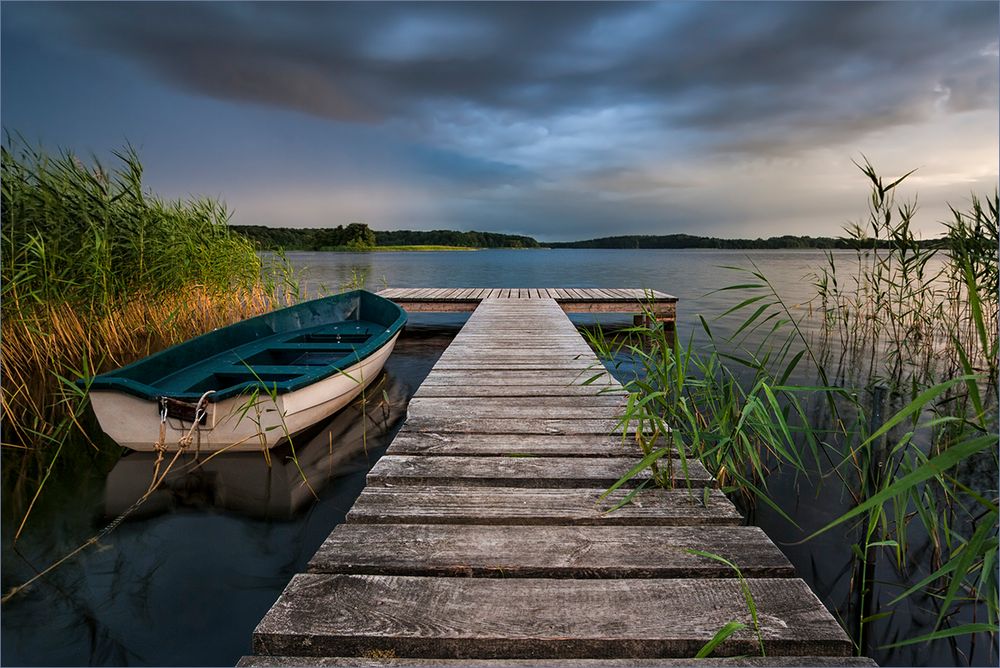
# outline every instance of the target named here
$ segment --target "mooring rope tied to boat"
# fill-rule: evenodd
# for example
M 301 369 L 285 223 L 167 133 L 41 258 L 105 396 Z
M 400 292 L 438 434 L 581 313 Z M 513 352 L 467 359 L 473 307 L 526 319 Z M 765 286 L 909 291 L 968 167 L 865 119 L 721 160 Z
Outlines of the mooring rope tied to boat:
M 160 397 L 160 411 L 159 434 L 158 440 L 154 444 L 154 451 L 158 454 L 154 464 L 153 474 L 150 485 L 146 493 L 146 497 L 156 488 L 169 472 L 177 457 L 175 456 L 161 478 L 159 473 L 166 451 L 166 427 L 168 412 L 166 397 Z M 204 402 L 216 390 L 207 390 L 199 399 L 195 405 L 194 416 L 192 424 L 187 433 L 178 440 L 178 453 L 183 451 L 193 442 L 193 436 L 204 414 Z
M 166 403 L 161 401 L 160 435 L 155 445 L 157 456 L 150 486 L 144 494 L 97 533 L 73 550 L 22 584 L 13 588 L 0 599 L 0 603 L 6 603 L 23 590 L 90 546 L 95 544 L 115 530 L 126 518 L 146 501 L 165 479 L 187 447 L 192 443 L 194 434 L 204 413 L 204 403 L 215 390 L 209 390 L 202 395 L 195 406 L 194 420 L 187 433 L 178 440 L 178 449 L 161 475 L 160 468 L 164 459 L 166 434 Z

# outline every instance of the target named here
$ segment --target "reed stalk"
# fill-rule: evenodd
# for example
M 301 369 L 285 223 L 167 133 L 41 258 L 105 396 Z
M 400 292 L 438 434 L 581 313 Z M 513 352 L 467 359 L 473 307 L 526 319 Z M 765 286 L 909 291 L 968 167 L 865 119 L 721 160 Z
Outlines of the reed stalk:
M 963 634 L 987 636 L 991 661 L 998 631 L 998 490 L 973 485 L 963 471 L 978 466 L 997 473 L 997 221 L 998 197 L 974 198 L 968 211 L 951 210 L 954 218 L 937 244 L 921 243 L 912 231 L 916 205 L 895 203 L 895 191 L 908 175 L 886 183 L 867 161 L 859 166 L 871 186 L 868 223 L 849 226 L 846 236 L 857 248 L 853 263 L 831 253 L 813 279 L 818 294 L 812 315 L 793 312 L 760 268 L 740 269 L 739 283 L 722 288 L 742 296 L 722 317 L 742 317 L 731 338 L 717 341 L 707 320 L 699 318 L 705 345 L 678 341 L 647 314 L 650 325 L 630 328 L 609 339 L 600 329 L 591 335 L 592 344 L 609 362 L 638 369 L 623 382 L 630 394 L 622 424 L 654 425 L 653 435 L 671 435 L 664 447 L 644 443 L 644 462 L 615 485 L 649 467 L 660 486 L 683 484 L 658 474 L 653 466 L 665 456 L 698 457 L 748 512 L 761 502 L 792 521 L 766 491 L 769 473 L 784 469 L 788 475 L 838 481 L 851 502 L 848 510 L 825 526 L 803 533 L 804 541 L 839 527 L 854 544 L 854 601 L 843 620 L 860 653 L 882 651 L 917 642 L 946 641 Z M 871 638 L 873 625 L 893 613 L 896 605 L 919 592 L 937 603 L 935 627 L 919 638 L 879 647 Z M 874 577 L 878 560 L 894 567 L 905 586 L 884 611 L 878 606 L 883 585 Z M 805 317 L 820 317 L 825 327 L 817 341 L 802 324 Z M 962 614 L 973 614 L 972 623 L 951 623 Z M 797 385 L 794 380 L 812 375 L 814 383 Z

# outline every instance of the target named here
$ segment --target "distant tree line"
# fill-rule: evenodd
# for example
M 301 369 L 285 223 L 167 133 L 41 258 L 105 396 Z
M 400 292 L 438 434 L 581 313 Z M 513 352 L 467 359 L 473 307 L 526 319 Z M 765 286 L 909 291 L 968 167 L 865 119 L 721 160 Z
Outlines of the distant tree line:
M 682 234 L 660 235 L 624 235 L 578 241 L 541 243 L 528 236 L 472 231 L 435 230 L 431 231 L 373 231 L 365 223 L 352 223 L 334 228 L 275 228 L 263 226 L 232 226 L 233 230 L 254 241 L 261 250 L 366 250 L 381 246 L 414 246 L 425 245 L 485 248 L 608 248 L 631 249 L 791 249 L 799 248 L 844 249 L 871 247 L 872 242 L 843 238 L 800 236 L 787 235 L 753 239 L 730 239 Z M 940 239 L 917 242 L 924 247 L 940 245 Z M 888 242 L 880 241 L 875 244 L 881 246 Z
M 466 232 L 446 230 L 420 231 L 379 231 L 375 232 L 378 246 L 408 245 L 435 245 L 460 246 L 482 248 L 538 248 L 541 244 L 532 237 L 485 232 L 471 231 Z
M 254 241 L 261 250 L 331 250 L 340 249 L 365 250 L 380 246 L 404 246 L 423 245 L 460 246 L 480 248 L 536 248 L 541 245 L 532 237 L 473 231 L 466 232 L 446 230 L 420 231 L 373 231 L 364 223 L 351 223 L 345 227 L 327 228 L 275 228 L 256 225 L 232 226 L 233 230 Z
M 860 246 L 871 247 L 871 241 L 860 241 L 853 239 L 786 235 L 754 239 L 731 239 L 695 236 L 684 234 L 670 235 L 636 235 L 616 236 L 569 242 L 552 242 L 545 245 L 554 248 L 670 249 L 793 249 L 800 248 L 823 249 L 852 249 Z M 932 246 L 940 242 L 936 240 L 928 240 L 920 244 Z M 883 241 L 876 245 L 883 246 L 887 243 Z

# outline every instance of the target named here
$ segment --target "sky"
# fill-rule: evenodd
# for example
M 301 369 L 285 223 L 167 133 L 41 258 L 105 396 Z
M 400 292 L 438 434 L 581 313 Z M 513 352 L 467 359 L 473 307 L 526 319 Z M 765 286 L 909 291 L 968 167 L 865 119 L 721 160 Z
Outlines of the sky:
M 920 203 L 914 226 L 926 238 L 940 235 L 949 204 L 963 209 L 973 194 L 991 195 L 998 185 L 1000 102 L 1000 4 L 993 2 L 625 3 L 1 3 L 0 8 L 0 122 L 32 143 L 105 160 L 128 141 L 139 151 L 149 188 L 166 198 L 211 197 L 226 201 L 236 224 L 318 228 L 363 221 L 375 229 L 458 229 L 527 234 L 546 242 L 625 234 L 688 234 L 753 238 L 784 234 L 833 236 L 866 216 L 867 183 L 853 162 L 868 159 L 888 180 L 916 168 L 899 193 Z

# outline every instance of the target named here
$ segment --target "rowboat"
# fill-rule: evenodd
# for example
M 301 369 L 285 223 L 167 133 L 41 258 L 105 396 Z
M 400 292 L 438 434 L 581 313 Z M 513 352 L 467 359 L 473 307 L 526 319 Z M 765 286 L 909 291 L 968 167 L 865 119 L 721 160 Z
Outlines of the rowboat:
M 329 419 L 295 436 L 292 444 L 280 444 L 271 450 L 269 461 L 258 452 L 222 452 L 210 457 L 200 457 L 192 453 L 181 453 L 154 491 L 148 493 L 150 483 L 163 468 L 157 468 L 158 452 L 130 452 L 119 458 L 105 479 L 103 512 L 109 520 L 127 512 L 131 518 L 151 517 L 191 508 L 224 510 L 253 518 L 281 520 L 294 518 L 306 508 L 336 479 L 346 475 L 362 476 L 371 466 L 372 448 L 383 442 L 404 418 L 408 389 L 399 378 L 388 378 L 378 389 L 379 399 L 384 391 L 389 401 L 376 407 L 356 399 Z M 147 496 L 138 509 L 135 502 Z
M 122 446 L 140 451 L 189 449 L 202 452 L 268 449 L 337 412 L 358 396 L 381 371 L 406 321 L 406 314 L 397 304 L 362 289 L 294 305 L 223 327 L 110 372 L 78 381 L 88 392 L 102 430 Z

